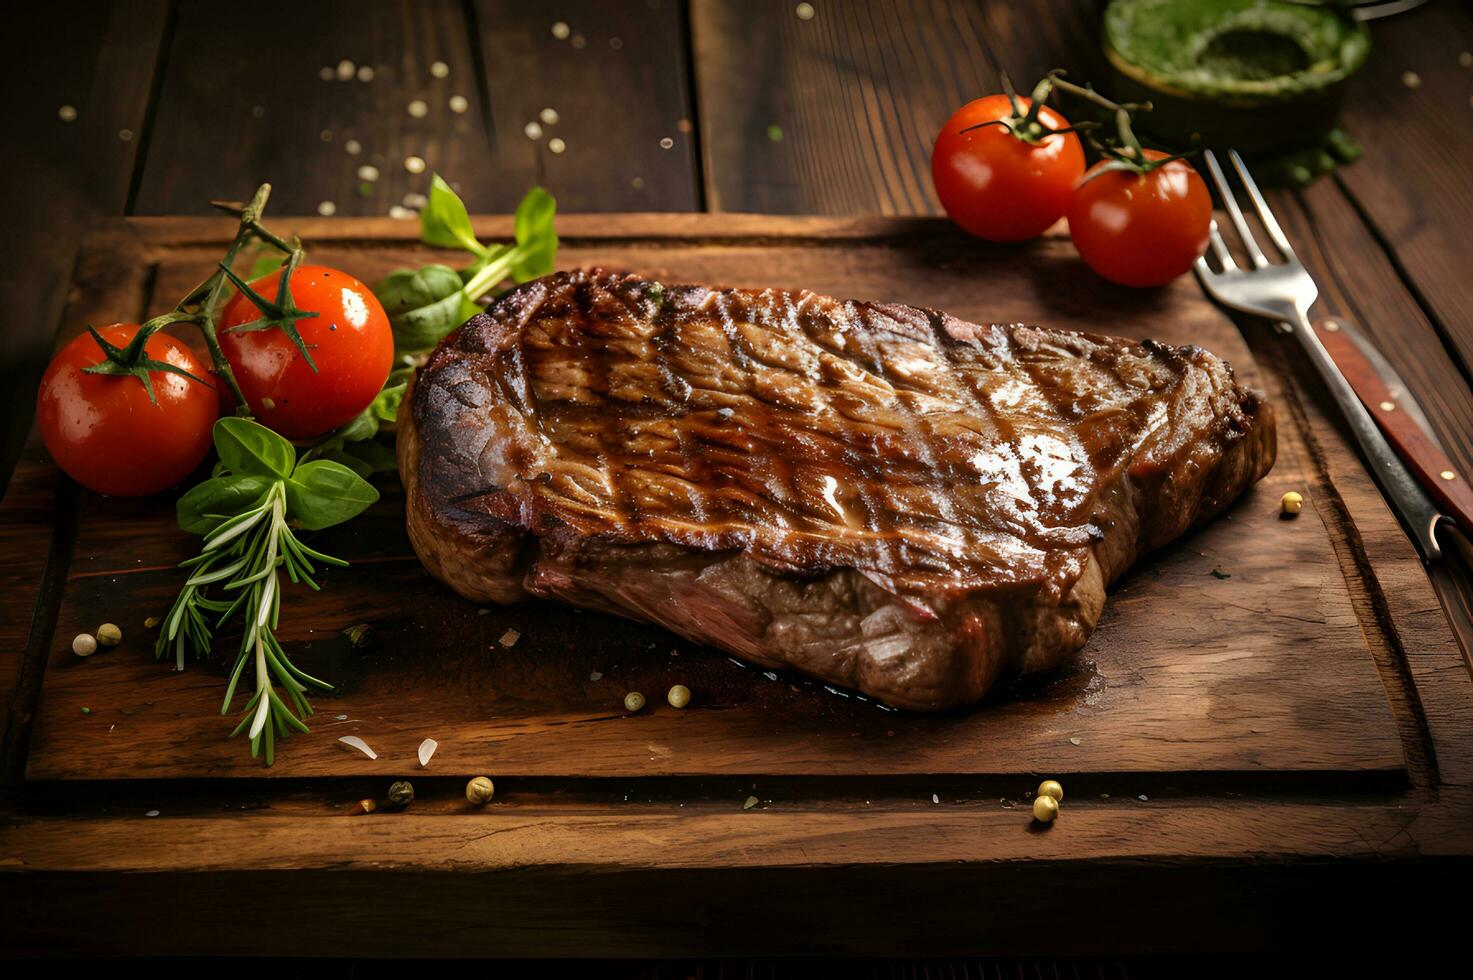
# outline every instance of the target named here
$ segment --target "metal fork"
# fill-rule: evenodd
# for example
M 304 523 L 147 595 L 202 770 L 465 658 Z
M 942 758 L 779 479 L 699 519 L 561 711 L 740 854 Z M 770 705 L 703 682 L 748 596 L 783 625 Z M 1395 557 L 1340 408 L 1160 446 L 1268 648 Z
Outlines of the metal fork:
M 1211 150 L 1203 155 L 1220 198 L 1253 268 L 1240 268 L 1226 246 L 1215 220 L 1210 225 L 1210 253 L 1216 261 L 1216 268 L 1204 257 L 1197 259 L 1196 270 L 1206 292 L 1224 306 L 1273 321 L 1297 338 L 1344 416 L 1381 489 L 1426 561 L 1435 561 L 1443 555 L 1435 534 L 1440 524 L 1447 519 L 1399 459 L 1315 333 L 1307 314 L 1318 296 L 1317 286 L 1299 260 L 1238 153 L 1229 149 L 1230 161 L 1280 259 L 1272 262 L 1256 241 L 1240 208 L 1233 188 Z

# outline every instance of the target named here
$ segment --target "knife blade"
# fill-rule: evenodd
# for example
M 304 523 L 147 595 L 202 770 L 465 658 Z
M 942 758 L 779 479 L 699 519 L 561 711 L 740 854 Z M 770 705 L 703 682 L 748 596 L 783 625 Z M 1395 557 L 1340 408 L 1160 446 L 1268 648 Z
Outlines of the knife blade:
M 1473 535 L 1473 492 L 1464 476 L 1458 473 L 1430 426 L 1426 415 L 1403 380 L 1369 340 L 1344 317 L 1329 317 L 1314 322 L 1315 333 L 1368 412 L 1382 430 L 1399 457 L 1453 522 L 1466 534 Z

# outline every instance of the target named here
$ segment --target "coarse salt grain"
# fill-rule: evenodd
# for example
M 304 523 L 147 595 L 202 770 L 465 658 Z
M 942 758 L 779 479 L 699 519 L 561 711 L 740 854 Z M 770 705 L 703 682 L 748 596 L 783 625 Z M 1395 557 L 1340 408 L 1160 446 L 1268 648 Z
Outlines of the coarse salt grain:
M 337 741 L 341 744 L 354 749 L 362 753 L 370 759 L 376 760 L 378 757 L 376 752 L 362 739 L 355 735 L 340 737 Z
M 426 738 L 420 744 L 418 748 L 418 760 L 421 768 L 426 768 L 438 747 L 438 742 L 431 738 Z
M 501 646 L 509 648 L 515 645 L 521 637 L 521 633 L 514 629 L 508 628 L 499 639 Z
M 673 148 L 674 142 L 672 138 L 666 137 L 659 140 L 659 146 L 663 149 L 669 150 L 669 149 Z

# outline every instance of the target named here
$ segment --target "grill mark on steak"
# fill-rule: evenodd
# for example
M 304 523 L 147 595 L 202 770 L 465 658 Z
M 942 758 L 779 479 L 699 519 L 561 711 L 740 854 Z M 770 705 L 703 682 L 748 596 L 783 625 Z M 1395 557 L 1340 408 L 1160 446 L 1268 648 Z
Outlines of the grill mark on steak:
M 768 666 L 790 666 L 901 705 L 934 708 L 973 701 L 1004 670 L 1039 670 L 1078 650 L 1097 621 L 1106 585 L 1137 557 L 1224 506 L 1265 473 L 1273 461 L 1273 417 L 1259 395 L 1236 386 L 1229 367 L 1205 351 L 1013 325 L 976 326 L 934 311 L 800 294 L 657 285 L 629 276 L 566 272 L 517 288 L 445 340 L 420 371 L 398 429 L 411 539 L 430 571 L 477 600 L 513 601 L 530 593 L 645 619 Z

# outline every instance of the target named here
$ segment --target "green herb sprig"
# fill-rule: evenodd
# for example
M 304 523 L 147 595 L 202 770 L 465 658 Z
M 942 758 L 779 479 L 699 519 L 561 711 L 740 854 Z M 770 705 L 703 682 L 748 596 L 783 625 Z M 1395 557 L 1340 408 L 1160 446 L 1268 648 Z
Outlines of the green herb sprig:
M 352 519 L 378 499 L 378 491 L 351 469 L 329 459 L 299 460 L 291 443 L 255 422 L 237 417 L 217 420 L 213 435 L 220 461 L 213 477 L 186 493 L 177 504 L 177 518 L 182 529 L 205 536 L 201 554 L 182 563 L 191 574 L 163 622 L 156 645 L 156 659 L 173 650 L 177 668 L 183 670 L 187 652 L 208 653 L 215 632 L 238 617 L 244 625 L 240 645 L 220 712 L 227 714 L 247 664 L 252 665 L 256 688 L 232 736 L 247 733 L 253 758 L 264 752 L 266 764 L 273 764 L 276 738 L 308 730 L 304 719 L 312 714 L 307 688 L 331 689 L 329 684 L 296 668 L 275 636 L 283 591 L 282 570 L 290 582 L 318 589 L 316 564 L 346 566 L 347 562 L 318 551 L 297 538 L 296 530 L 319 530 Z
M 397 269 L 377 285 L 374 290 L 389 316 L 398 352 L 411 355 L 430 350 L 443 338 L 482 309 L 478 302 L 510 278 L 519 284 L 553 272 L 558 243 L 554 225 L 556 207 L 554 198 L 539 186 L 526 193 L 516 210 L 513 243 L 494 246 L 483 245 L 476 237 L 465 205 L 441 177 L 434 175 L 425 208 L 421 212 L 421 237 L 427 244 L 468 251 L 474 260 L 460 271 L 443 264 L 431 264 L 415 269 Z

